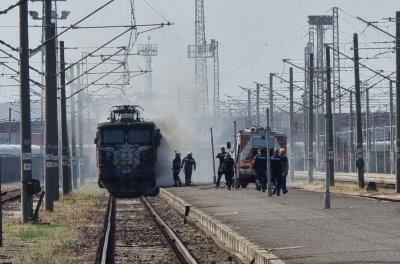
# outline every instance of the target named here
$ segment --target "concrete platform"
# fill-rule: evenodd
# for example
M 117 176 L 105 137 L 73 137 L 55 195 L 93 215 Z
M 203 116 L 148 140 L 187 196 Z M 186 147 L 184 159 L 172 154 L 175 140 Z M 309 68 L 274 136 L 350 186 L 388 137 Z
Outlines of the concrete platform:
M 186 206 L 191 206 L 188 217 L 202 225 L 229 247 L 240 253 L 253 263 L 400 263 L 400 203 L 377 200 L 346 195 L 331 194 L 331 209 L 324 209 L 323 193 L 298 189 L 289 189 L 289 193 L 285 195 L 268 197 L 266 193 L 256 191 L 251 184 L 248 188 L 235 190 L 217 189 L 212 184 L 188 187 L 162 188 L 160 195 L 166 198 L 184 212 Z

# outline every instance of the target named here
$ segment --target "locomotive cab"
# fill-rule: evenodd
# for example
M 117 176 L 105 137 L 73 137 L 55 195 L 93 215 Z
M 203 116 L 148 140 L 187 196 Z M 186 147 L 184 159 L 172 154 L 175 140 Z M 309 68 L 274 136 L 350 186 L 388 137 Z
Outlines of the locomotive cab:
M 156 186 L 156 176 L 155 172 L 157 159 L 157 149 L 160 144 L 161 136 L 160 130 L 156 126 L 154 122 L 147 122 L 140 118 L 138 110 L 139 106 L 125 106 L 114 106 L 110 111 L 110 117 L 108 122 L 98 124 L 96 136 L 95 140 L 98 172 L 98 180 L 99 186 L 107 189 L 110 193 L 120 197 L 136 197 L 142 195 L 155 195 L 159 192 Z

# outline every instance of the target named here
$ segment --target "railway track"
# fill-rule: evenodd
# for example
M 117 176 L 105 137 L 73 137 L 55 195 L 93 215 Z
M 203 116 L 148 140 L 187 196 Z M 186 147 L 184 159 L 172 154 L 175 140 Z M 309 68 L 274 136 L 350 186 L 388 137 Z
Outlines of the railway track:
M 3 204 L 7 202 L 13 201 L 21 197 L 21 189 L 19 188 L 15 189 L 11 189 L 6 191 L 2 191 L 1 194 L 1 203 Z
M 117 263 L 121 264 L 128 263 L 197 263 L 173 232 L 157 214 L 145 197 L 130 199 L 119 199 L 110 197 L 107 213 L 107 220 L 104 227 L 104 232 L 101 244 L 98 250 L 96 263 Z

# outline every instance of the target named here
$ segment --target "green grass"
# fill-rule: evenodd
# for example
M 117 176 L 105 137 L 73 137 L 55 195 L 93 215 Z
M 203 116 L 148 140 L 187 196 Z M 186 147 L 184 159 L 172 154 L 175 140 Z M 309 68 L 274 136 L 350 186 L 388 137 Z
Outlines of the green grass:
M 60 234 L 65 233 L 65 227 L 53 225 L 40 225 L 34 224 L 22 225 L 21 223 L 19 230 L 18 229 L 14 229 L 14 235 L 18 238 L 24 241 L 47 238 L 56 236 Z
M 5 218 L 3 222 L 3 246 L 0 250 L 0 254 L 4 260 L 16 264 L 61 264 L 84 263 L 93 263 L 94 260 L 92 256 L 88 256 L 88 252 L 93 255 L 97 247 L 97 243 L 102 227 L 102 217 L 104 216 L 105 208 L 104 200 L 99 199 L 104 196 L 104 191 L 98 188 L 96 184 L 88 184 L 66 196 L 62 196 L 59 201 L 55 201 L 53 213 L 42 210 L 39 215 L 39 221 L 36 223 L 21 223 L 20 219 L 15 219 Z

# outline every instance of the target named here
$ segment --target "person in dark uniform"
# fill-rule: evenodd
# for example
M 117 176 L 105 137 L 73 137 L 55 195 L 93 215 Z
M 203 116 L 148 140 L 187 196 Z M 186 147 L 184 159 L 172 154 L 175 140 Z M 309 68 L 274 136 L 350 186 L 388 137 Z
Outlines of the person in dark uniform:
M 231 187 L 233 187 L 233 178 L 235 170 L 235 162 L 234 160 L 229 153 L 227 153 L 223 164 L 224 172 L 225 174 L 225 178 L 228 190 L 231 190 Z
M 195 160 L 192 156 L 192 152 L 188 152 L 187 156 L 182 160 L 181 167 L 183 169 L 185 176 L 185 184 L 186 186 L 190 186 L 192 185 L 192 181 L 191 180 L 193 169 L 195 172 L 196 168 L 196 164 Z
M 273 183 L 275 180 L 276 184 L 276 185 L 273 191 L 273 194 L 275 194 L 280 197 L 280 191 L 283 187 L 282 188 L 283 170 L 283 163 L 281 158 L 279 155 L 279 151 L 280 150 L 276 149 L 270 159 L 270 170 L 271 176 Z
M 220 181 L 223 174 L 225 173 L 222 167 L 223 164 L 225 160 L 227 153 L 226 151 L 225 153 L 225 148 L 223 147 L 221 147 L 221 152 L 217 154 L 216 158 L 220 159 L 219 160 L 219 165 L 217 174 L 218 176 L 216 183 L 216 188 L 218 189 L 220 185 Z M 226 178 L 226 175 L 225 176 Z
M 259 154 L 256 155 L 253 160 L 252 164 L 252 168 L 255 170 L 256 176 L 260 183 L 258 187 L 257 185 L 257 190 L 261 191 L 261 188 L 263 192 L 265 192 L 267 181 L 267 174 L 266 176 L 267 168 L 267 157 L 266 148 L 262 148 L 259 150 Z
M 288 192 L 286 184 L 289 167 L 288 159 L 286 155 L 286 150 L 283 148 L 282 147 L 279 151 L 279 156 L 281 157 L 283 164 L 283 171 L 282 186 L 283 194 L 285 194 Z
M 174 187 L 181 186 L 182 183 L 181 182 L 179 175 L 181 168 L 181 155 L 180 153 L 175 151 L 175 157 L 173 161 L 172 162 L 173 177 L 174 183 Z

